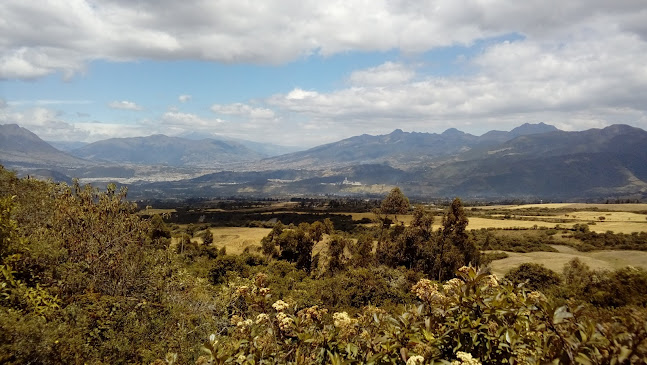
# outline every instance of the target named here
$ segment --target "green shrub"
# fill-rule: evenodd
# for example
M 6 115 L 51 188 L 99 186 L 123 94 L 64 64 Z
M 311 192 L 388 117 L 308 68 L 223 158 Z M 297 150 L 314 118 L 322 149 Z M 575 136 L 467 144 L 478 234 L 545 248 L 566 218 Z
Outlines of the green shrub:
M 531 263 L 524 263 L 519 266 L 509 271 L 504 277 L 516 285 L 521 284 L 525 284 L 526 287 L 531 290 L 545 290 L 559 284 L 561 280 L 558 274 L 542 265 Z

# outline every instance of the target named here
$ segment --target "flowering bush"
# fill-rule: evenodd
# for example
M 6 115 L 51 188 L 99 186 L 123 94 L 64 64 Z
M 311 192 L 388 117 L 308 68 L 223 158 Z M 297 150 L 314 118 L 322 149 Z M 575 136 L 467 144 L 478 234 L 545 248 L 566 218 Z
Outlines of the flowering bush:
M 386 363 L 424 364 L 431 363 L 460 364 L 502 363 L 533 364 L 557 361 L 563 363 L 607 363 L 628 361 L 635 362 L 644 358 L 646 353 L 645 328 L 629 329 L 616 319 L 598 326 L 570 303 L 560 307 L 552 303 L 540 292 L 527 290 L 499 280 L 494 276 L 478 272 L 474 267 L 463 267 L 457 273 L 458 277 L 442 284 L 423 279 L 411 288 L 420 300 L 420 305 L 404 307 L 399 313 L 388 313 L 380 308 L 368 306 L 355 317 L 343 312 L 330 313 L 316 306 L 304 308 L 295 312 L 294 307 L 282 300 L 271 301 L 270 295 L 260 295 L 263 288 L 254 286 L 245 290 L 248 308 L 268 308 L 260 313 L 250 310 L 225 332 L 219 336 L 213 336 L 204 346 L 208 355 L 202 361 L 218 364 L 227 362 L 260 364 L 289 363 L 377 364 Z M 241 321 L 246 331 L 239 331 Z

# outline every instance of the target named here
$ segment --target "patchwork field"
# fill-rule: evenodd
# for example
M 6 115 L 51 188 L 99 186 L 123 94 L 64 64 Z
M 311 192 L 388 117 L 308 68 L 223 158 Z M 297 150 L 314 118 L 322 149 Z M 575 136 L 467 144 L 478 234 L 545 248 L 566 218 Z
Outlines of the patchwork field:
M 524 229 L 539 227 L 553 228 L 557 227 L 570 228 L 575 224 L 588 224 L 590 230 L 599 233 L 610 231 L 617 233 L 647 232 L 647 204 L 580 204 L 558 203 L 556 204 L 538 204 L 511 206 L 497 206 L 465 208 L 470 215 L 468 229 L 521 229 L 521 231 L 513 230 L 499 231 L 503 236 L 526 235 Z M 494 273 L 501 275 L 524 262 L 539 263 L 552 270 L 559 272 L 567 262 L 574 258 L 578 257 L 593 269 L 606 269 L 610 270 L 629 265 L 647 269 L 647 252 L 639 251 L 613 250 L 582 252 L 560 244 L 570 244 L 573 238 L 564 238 L 561 233 L 552 236 L 559 245 L 553 246 L 560 252 L 532 252 L 528 253 L 508 252 L 509 258 L 492 261 L 491 266 Z M 270 228 L 228 227 L 210 227 L 214 239 L 214 245 L 219 248 L 225 247 L 228 254 L 241 254 L 246 249 L 260 248 L 260 240 L 270 232 Z M 353 220 L 358 221 L 365 218 L 374 219 L 374 214 L 370 212 L 360 213 L 341 212 L 336 214 L 351 215 Z M 313 254 L 326 251 L 327 237 L 314 247 Z M 439 229 L 441 225 L 441 211 L 439 210 L 434 222 L 434 228 Z M 409 225 L 412 219 L 412 215 L 402 215 L 397 218 Z M 198 243 L 202 239 L 197 235 L 192 239 Z M 158 213 L 170 213 L 161 209 Z M 312 213 L 294 211 L 300 214 Z M 272 215 L 271 211 L 263 214 Z
M 580 252 L 566 246 L 562 246 L 554 245 L 559 252 L 539 252 L 523 253 L 507 252 L 508 258 L 493 261 L 490 265 L 493 271 L 497 276 L 501 277 L 511 269 L 516 267 L 523 263 L 530 262 L 543 265 L 549 269 L 557 272 L 561 272 L 565 264 L 574 258 L 578 258 L 593 269 L 612 270 L 627 266 L 641 267 L 647 270 L 647 252 L 639 251 L 615 250 L 610 250 L 587 252 Z
M 597 204 L 575 203 L 547 203 L 543 204 L 534 204 L 512 205 L 503 205 L 481 206 L 475 208 L 478 209 L 486 210 L 497 209 L 504 209 L 511 210 L 545 208 L 550 209 L 561 209 L 584 210 L 597 209 L 607 211 L 619 211 L 617 212 L 625 211 L 629 212 L 640 211 L 647 211 L 647 204 Z
M 602 233 L 609 231 L 628 234 L 635 232 L 643 232 L 647 231 L 647 215 L 628 212 L 608 212 L 581 211 L 570 213 L 563 213 L 547 216 L 520 215 L 515 217 L 519 219 L 502 219 L 502 217 L 494 216 L 492 218 L 480 217 L 469 217 L 469 222 L 468 229 L 473 229 L 492 228 L 499 229 L 544 227 L 549 228 L 553 228 L 557 225 L 564 228 L 570 228 L 575 224 L 595 222 L 595 224 L 589 226 L 590 230 L 595 232 Z M 351 214 L 354 220 L 360 220 L 365 217 L 371 219 L 375 216 L 371 213 L 340 213 L 343 214 Z M 398 219 L 406 224 L 410 223 L 412 219 L 411 215 L 398 216 Z M 434 229 L 439 229 L 441 222 L 441 217 L 437 216 L 434 221 Z M 599 217 L 604 217 L 603 221 Z

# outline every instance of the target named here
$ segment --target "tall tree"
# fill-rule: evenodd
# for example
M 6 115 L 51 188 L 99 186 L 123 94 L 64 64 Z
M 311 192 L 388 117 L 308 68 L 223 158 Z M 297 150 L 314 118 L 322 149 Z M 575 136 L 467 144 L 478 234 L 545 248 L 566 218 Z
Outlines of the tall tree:
M 302 223 L 298 226 L 293 228 L 285 228 L 282 224 L 278 223 L 268 235 L 262 239 L 261 243 L 263 252 L 267 255 L 273 257 L 277 257 L 287 261 L 296 263 L 297 268 L 310 271 L 312 264 L 312 250 L 315 244 L 323 239 L 323 235 L 332 233 L 333 226 L 331 220 L 327 220 L 322 223 L 318 221 L 312 224 Z
M 391 191 L 385 198 L 382 202 L 379 210 L 381 214 L 387 215 L 394 215 L 395 221 L 398 222 L 397 216 L 398 214 L 402 215 L 407 213 L 409 209 L 410 205 L 409 199 L 406 197 L 398 187 L 394 187 Z
M 439 254 L 437 258 L 436 268 L 438 275 L 438 280 L 446 279 L 452 277 L 456 269 L 464 265 L 471 264 L 477 266 L 480 262 L 480 254 L 466 232 L 468 221 L 462 202 L 459 198 L 455 198 L 445 213 L 442 219 L 442 226 L 439 239 Z
M 328 244 L 328 253 L 329 257 L 328 268 L 328 273 L 333 275 L 338 272 L 343 270 L 346 265 L 346 258 L 344 252 L 346 247 L 350 246 L 350 241 L 343 237 L 338 235 L 334 235 L 330 240 Z

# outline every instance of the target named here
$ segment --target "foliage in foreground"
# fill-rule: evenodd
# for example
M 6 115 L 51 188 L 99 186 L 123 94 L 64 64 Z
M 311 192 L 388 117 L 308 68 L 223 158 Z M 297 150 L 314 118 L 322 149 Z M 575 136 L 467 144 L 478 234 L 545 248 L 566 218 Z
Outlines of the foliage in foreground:
M 0 168 L 0 363 L 109 364 L 133 363 L 146 364 L 168 352 L 167 363 L 376 363 L 466 363 L 640 363 L 645 361 L 645 321 L 644 296 L 630 296 L 633 289 L 644 287 L 647 277 L 641 270 L 627 269 L 606 276 L 575 263 L 565 273 L 567 289 L 579 298 L 591 297 L 593 305 L 615 306 L 629 304 L 637 306 L 618 309 L 601 309 L 574 301 L 561 302 L 466 267 L 457 272 L 449 270 L 459 263 L 476 262 L 479 256 L 465 232 L 466 220 L 457 199 L 443 219 L 439 234 L 431 231 L 432 216 L 419 209 L 411 226 L 382 226 L 378 239 L 382 251 L 372 257 L 373 236 L 354 241 L 342 236 L 332 236 L 328 249 L 331 260 L 322 278 L 306 271 L 317 266 L 306 254 L 329 228 L 327 224 L 308 224 L 277 234 L 266 242 L 270 258 L 252 255 L 228 256 L 212 247 L 189 241 L 178 249 L 169 247 L 169 231 L 158 216 L 148 220 L 135 216 L 133 205 L 125 201 L 125 193 L 110 185 L 106 193 L 90 187 L 58 185 L 22 179 Z M 430 279 L 457 277 L 442 284 L 419 278 L 424 275 Z M 205 355 L 199 359 L 200 343 L 208 338 Z
M 640 363 L 647 358 L 647 330 L 643 311 L 626 310 L 621 316 L 596 321 L 573 303 L 558 306 L 539 292 L 526 290 L 509 282 L 501 283 L 493 276 L 482 273 L 471 267 L 462 267 L 455 278 L 441 285 L 426 279 L 421 280 L 412 288 L 421 303 L 393 313 L 369 305 L 359 315 L 351 316 L 344 312 L 329 313 L 327 309 L 316 306 L 301 308 L 282 300 L 272 301 L 271 290 L 265 286 L 266 275 L 259 273 L 253 282 L 230 287 L 232 315 L 230 324 L 223 333 L 211 336 L 204 346 L 207 355 L 199 359 L 197 363 L 300 364 L 316 363 L 349 364 L 408 364 L 449 363 L 453 364 L 508 363 L 516 364 L 561 363 L 600 364 Z
M 168 249 L 168 235 L 159 222 L 143 220 L 134 214 L 135 207 L 125 200 L 125 190 L 119 191 L 111 185 L 105 193 L 91 187 L 57 185 L 17 178 L 12 174 L 0 168 L 1 195 L 0 200 L 0 363 L 16 364 L 33 363 L 58 363 L 71 364 L 94 363 L 147 363 L 169 350 L 180 353 L 184 361 L 190 360 L 195 350 L 194 343 L 208 334 L 207 330 L 217 325 L 220 318 L 218 301 L 207 281 L 188 274 L 172 251 Z

